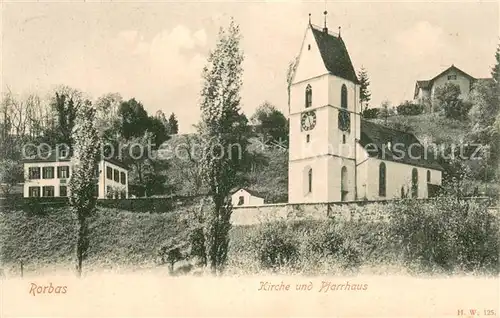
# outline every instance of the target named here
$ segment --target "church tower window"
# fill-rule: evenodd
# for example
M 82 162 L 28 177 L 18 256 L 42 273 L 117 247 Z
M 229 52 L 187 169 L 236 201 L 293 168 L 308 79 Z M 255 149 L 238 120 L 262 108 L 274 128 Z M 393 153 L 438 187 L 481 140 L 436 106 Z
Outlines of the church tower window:
M 346 109 L 348 108 L 348 103 L 347 88 L 345 84 L 343 84 L 341 90 L 341 108 Z
M 381 162 L 379 168 L 379 196 L 384 197 L 386 196 L 386 166 L 384 162 Z
M 418 196 L 418 172 L 416 168 L 413 168 L 412 173 L 412 198 L 417 198 Z
M 427 172 L 427 182 L 430 183 L 431 179 L 431 173 L 429 169 Z
M 348 111 L 347 110 L 347 88 L 345 84 L 343 84 L 341 90 L 341 109 L 339 110 L 338 117 L 339 115 L 338 121 L 339 129 L 343 131 L 350 131 L 350 115 Z
M 311 107 L 312 103 L 312 89 L 310 85 L 307 85 L 305 93 L 305 106 L 306 108 Z
M 347 173 L 347 169 L 345 166 L 341 168 L 341 201 L 346 201 L 348 192 L 348 186 Z

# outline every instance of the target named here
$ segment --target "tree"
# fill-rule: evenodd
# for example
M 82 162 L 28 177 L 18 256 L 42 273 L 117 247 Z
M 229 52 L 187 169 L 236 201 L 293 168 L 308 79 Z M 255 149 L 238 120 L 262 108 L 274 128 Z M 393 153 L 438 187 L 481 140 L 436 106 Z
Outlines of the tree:
M 496 63 L 493 67 L 491 73 L 492 77 L 497 84 L 500 84 L 500 44 L 499 44 L 496 51 L 495 55 Z
M 456 84 L 448 82 L 441 86 L 436 89 L 434 98 L 438 104 L 439 108 L 444 110 L 445 117 L 455 119 L 465 119 L 471 107 L 471 104 L 463 101 L 460 97 L 461 92 L 460 87 Z
M 22 165 L 17 162 L 13 160 L 7 159 L 2 159 L 0 162 L 0 189 L 2 194 L 7 195 L 11 192 L 13 186 L 18 183 L 23 181 L 23 169 Z
M 75 123 L 77 110 L 80 106 L 79 104 L 75 104 L 75 101 L 68 96 L 63 93 L 56 92 L 55 97 L 52 102 L 52 107 L 56 113 L 57 123 L 55 134 L 56 144 L 61 143 L 67 145 L 70 149 L 72 146 L 72 131 L 74 127 Z
M 420 104 L 415 104 L 410 101 L 407 100 L 401 104 L 396 107 L 397 113 L 399 115 L 411 116 L 418 115 L 422 114 L 424 110 L 424 106 Z
M 387 118 L 394 115 L 395 113 L 394 109 L 391 105 L 390 101 L 386 100 L 382 102 L 380 109 L 379 117 L 382 118 L 384 118 L 385 122 L 386 126 L 387 124 Z
M 96 209 L 96 199 L 95 192 L 96 176 L 95 172 L 99 158 L 100 141 L 98 131 L 95 125 L 95 109 L 93 109 L 90 102 L 86 101 L 79 108 L 76 115 L 75 128 L 73 135 L 73 155 L 71 160 L 72 166 L 72 175 L 69 182 L 69 200 L 72 212 L 76 215 L 77 221 L 77 241 L 76 250 L 77 262 L 76 267 L 78 276 L 81 276 L 83 262 L 87 255 L 89 244 L 89 217 L 95 213 Z
M 116 138 L 119 133 L 119 129 L 120 123 L 118 112 L 120 105 L 123 101 L 122 96 L 118 93 L 108 93 L 98 98 L 95 103 L 97 127 L 101 135 L 105 135 Z
M 288 116 L 290 113 L 290 104 L 291 86 L 292 82 L 298 63 L 298 56 L 296 56 L 293 60 L 289 62 L 286 75 L 287 86 L 287 90 L 288 102 L 287 101 L 288 107 Z
M 134 98 L 130 99 L 130 100 L 122 102 L 119 107 L 118 114 L 120 118 L 121 122 L 121 135 L 127 140 L 133 137 L 141 137 L 148 128 L 148 124 L 150 123 L 148 115 L 143 105 Z
M 286 118 L 281 111 L 280 111 L 273 105 L 268 102 L 265 102 L 259 106 L 250 120 L 256 127 L 256 132 L 262 135 L 266 143 L 269 140 L 281 143 L 288 143 L 288 122 Z
M 151 132 L 152 136 L 151 136 L 153 144 L 153 149 L 156 149 L 162 145 L 165 141 L 169 139 L 169 134 L 168 129 L 159 118 L 152 116 L 150 117 L 149 118 L 149 123 L 147 131 Z
M 371 99 L 371 94 L 368 87 L 369 87 L 370 83 L 366 69 L 363 66 L 358 73 L 358 77 L 360 82 L 360 100 L 362 108 L 364 103 L 365 106 L 364 110 L 368 108 L 369 102 Z
M 168 120 L 169 130 L 170 134 L 178 134 L 178 121 L 174 113 L 172 113 L 169 118 Z
M 227 29 L 221 28 L 218 35 L 218 41 L 215 49 L 210 52 L 207 64 L 203 70 L 203 81 L 200 106 L 202 117 L 199 129 L 203 150 L 203 157 L 201 164 L 203 179 L 207 184 L 211 203 L 207 214 L 204 231 L 206 254 L 212 273 L 216 274 L 222 272 L 227 259 L 229 239 L 228 233 L 231 227 L 230 219 L 232 210 L 229 194 L 238 183 L 238 175 L 241 170 L 242 160 L 246 155 L 246 147 L 248 143 L 243 132 L 248 131 L 246 118 L 240 115 L 240 89 L 242 85 L 242 64 L 244 56 L 240 48 L 240 32 L 239 27 L 232 19 Z

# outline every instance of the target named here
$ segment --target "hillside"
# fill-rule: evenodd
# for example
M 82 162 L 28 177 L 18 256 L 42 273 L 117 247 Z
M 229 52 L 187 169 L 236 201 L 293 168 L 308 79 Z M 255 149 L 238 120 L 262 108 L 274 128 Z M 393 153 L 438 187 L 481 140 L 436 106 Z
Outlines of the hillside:
M 258 136 L 250 139 L 249 151 L 252 157 L 252 164 L 250 170 L 247 174 L 247 182 L 241 185 L 264 194 L 266 203 L 288 202 L 288 151 L 277 146 L 265 146 Z M 412 133 L 424 144 L 433 143 L 440 145 L 460 144 L 464 140 L 467 133 L 471 128 L 471 122 L 449 119 L 436 113 L 411 116 L 391 116 L 386 119 L 374 119 L 370 121 L 399 130 Z M 197 138 L 195 134 L 188 135 L 175 135 L 161 147 L 170 151 L 168 175 L 169 182 L 173 187 L 176 194 L 181 195 L 193 195 L 198 191 L 204 191 L 201 187 L 201 179 L 197 166 L 196 150 L 191 152 L 191 158 L 185 149 L 196 149 Z
M 387 118 L 387 125 L 385 119 L 374 119 L 370 121 L 396 129 L 412 133 L 423 143 L 429 142 L 451 144 L 456 144 L 463 140 L 467 132 L 470 130 L 471 126 L 470 122 L 451 119 L 441 116 L 437 113 L 431 114 L 424 114 L 412 116 L 392 116 Z

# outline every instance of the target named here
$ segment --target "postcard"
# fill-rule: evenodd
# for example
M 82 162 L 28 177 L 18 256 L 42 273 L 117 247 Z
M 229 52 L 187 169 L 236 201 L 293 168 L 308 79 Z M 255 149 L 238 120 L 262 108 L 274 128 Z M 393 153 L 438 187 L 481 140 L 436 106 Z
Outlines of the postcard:
M 0 177 L 0 317 L 500 317 L 500 145 L 500 68 L 499 7 L 497 2 L 302 1 L 47 1 L 25 2 L 3 1 L 1 30 Z

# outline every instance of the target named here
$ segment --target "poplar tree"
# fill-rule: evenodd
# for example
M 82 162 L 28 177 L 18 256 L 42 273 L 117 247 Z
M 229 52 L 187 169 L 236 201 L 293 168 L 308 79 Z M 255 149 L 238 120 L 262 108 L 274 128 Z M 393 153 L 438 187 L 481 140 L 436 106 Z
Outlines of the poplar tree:
M 89 218 L 96 212 L 96 202 L 97 198 L 95 194 L 96 184 L 96 169 L 99 158 L 100 141 L 95 119 L 95 110 L 87 100 L 77 111 L 75 126 L 73 133 L 73 155 L 71 160 L 72 172 L 69 183 L 69 198 L 71 210 L 75 215 L 77 220 L 77 238 L 76 253 L 77 261 L 76 268 L 78 276 L 81 276 L 82 270 L 82 264 L 87 255 L 89 244 Z
M 365 106 L 365 110 L 368 106 L 368 104 L 371 99 L 371 94 L 368 88 L 370 84 L 368 76 L 366 69 L 363 66 L 358 73 L 358 76 L 360 84 L 360 100 L 362 105 L 364 104 Z
M 240 114 L 240 89 L 242 85 L 242 64 L 244 56 L 240 46 L 240 32 L 239 27 L 232 18 L 228 29 L 221 28 L 218 35 L 217 45 L 214 50 L 210 52 L 207 63 L 203 70 L 203 83 L 200 102 L 201 116 L 201 122 L 198 127 L 203 149 L 203 157 L 201 161 L 202 177 L 208 188 L 211 203 L 205 213 L 204 236 L 206 259 L 213 275 L 222 272 L 227 259 L 227 253 L 229 241 L 230 219 L 232 211 L 231 201 L 229 196 L 232 189 L 238 185 L 238 178 L 246 153 L 247 142 L 245 133 L 248 127 L 246 117 Z

